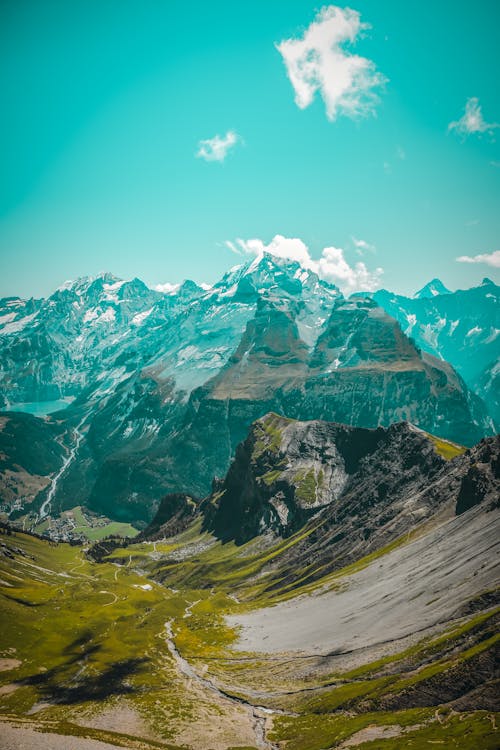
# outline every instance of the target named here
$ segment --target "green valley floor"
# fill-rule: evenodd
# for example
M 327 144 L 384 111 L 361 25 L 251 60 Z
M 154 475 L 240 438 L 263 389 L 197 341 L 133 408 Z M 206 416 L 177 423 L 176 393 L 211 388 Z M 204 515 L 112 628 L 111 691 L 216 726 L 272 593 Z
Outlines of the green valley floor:
M 345 569 L 310 582 L 297 573 L 295 586 L 281 585 L 280 557 L 302 538 L 300 533 L 283 542 L 260 537 L 242 546 L 222 544 L 196 526 L 166 541 L 103 547 L 96 563 L 83 547 L 56 544 L 18 532 L 0 536 L 0 588 L 2 604 L 0 643 L 0 748 L 103 750 L 116 747 L 138 750 L 320 750 L 361 747 L 366 750 L 439 747 L 473 750 L 498 748 L 500 719 L 493 711 L 493 665 L 498 642 L 499 607 L 493 562 L 495 550 L 493 515 L 482 526 L 479 514 L 474 527 L 481 541 L 474 547 L 485 559 L 456 558 L 456 565 L 436 572 L 424 567 L 429 556 L 421 546 L 432 543 L 432 536 L 405 538 Z M 420 618 L 421 628 L 408 618 L 400 629 L 388 622 L 385 639 L 370 631 L 342 601 L 366 602 L 383 632 L 383 601 L 391 613 L 403 612 L 387 584 L 396 573 L 406 577 L 406 603 L 415 595 L 415 618 Z M 460 518 L 434 529 L 434 544 L 456 535 L 460 544 Z M 312 639 L 300 636 L 302 610 L 310 612 Z M 461 570 L 463 597 L 452 606 L 448 592 L 456 589 L 457 570 Z M 377 574 L 385 589 L 373 590 Z M 352 643 L 359 628 L 360 644 Z

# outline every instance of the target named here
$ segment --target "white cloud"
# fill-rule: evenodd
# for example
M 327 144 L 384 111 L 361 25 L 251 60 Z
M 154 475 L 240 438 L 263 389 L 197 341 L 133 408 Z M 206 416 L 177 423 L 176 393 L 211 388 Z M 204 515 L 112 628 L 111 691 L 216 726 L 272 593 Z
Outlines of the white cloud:
M 376 247 L 372 244 L 369 243 L 362 239 L 359 239 L 353 236 L 352 235 L 351 240 L 355 247 L 358 254 L 362 255 L 366 252 L 374 253 L 376 251 Z
M 482 263 L 486 264 L 495 268 L 500 268 L 500 249 L 491 253 L 482 254 L 478 254 L 474 256 L 468 256 L 466 255 L 457 257 L 456 261 L 463 263 L 467 263 L 471 264 L 476 263 Z
M 358 261 L 352 266 L 345 260 L 343 248 L 325 247 L 319 260 L 312 259 L 307 246 L 300 238 L 288 238 L 281 235 L 276 235 L 267 246 L 261 239 L 238 239 L 234 242 L 227 241 L 225 246 L 241 255 L 252 255 L 258 257 L 267 252 L 277 257 L 290 259 L 299 263 L 305 268 L 313 271 L 321 278 L 338 286 L 345 295 L 357 291 L 373 291 L 379 287 L 383 269 L 369 270 L 364 262 Z
M 374 90 L 386 82 L 385 77 L 377 71 L 375 64 L 370 60 L 347 51 L 343 45 L 354 43 L 364 30 L 369 29 L 369 24 L 361 22 L 359 11 L 330 5 L 322 8 L 317 14 L 315 20 L 306 30 L 302 38 L 284 40 L 276 46 L 283 58 L 290 81 L 295 91 L 295 100 L 298 107 L 304 109 L 311 104 L 318 90 L 323 99 L 328 119 L 334 121 L 338 115 L 344 115 L 352 118 L 372 113 L 378 101 L 378 97 Z
M 489 123 L 485 121 L 482 113 L 482 109 L 480 105 L 478 97 L 472 97 L 466 100 L 465 111 L 463 115 L 459 120 L 451 122 L 448 126 L 448 131 L 456 131 L 460 136 L 465 137 L 472 134 L 490 133 L 495 129 L 499 127 L 499 123 Z
M 198 145 L 197 157 L 205 159 L 207 161 L 214 161 L 223 162 L 229 150 L 242 140 L 239 135 L 233 131 L 228 131 L 224 137 L 217 135 L 210 139 L 201 140 Z
M 346 295 L 356 291 L 373 291 L 379 287 L 383 269 L 378 267 L 373 271 L 368 270 L 364 262 L 358 261 L 352 266 L 345 260 L 344 253 L 342 249 L 334 247 L 328 247 L 323 250 L 320 260 L 317 262 L 318 268 L 317 272 L 320 277 L 337 285 Z
M 153 287 L 155 291 L 161 292 L 167 294 L 172 294 L 176 292 L 180 288 L 180 284 L 176 284 L 168 282 L 162 284 L 158 284 Z

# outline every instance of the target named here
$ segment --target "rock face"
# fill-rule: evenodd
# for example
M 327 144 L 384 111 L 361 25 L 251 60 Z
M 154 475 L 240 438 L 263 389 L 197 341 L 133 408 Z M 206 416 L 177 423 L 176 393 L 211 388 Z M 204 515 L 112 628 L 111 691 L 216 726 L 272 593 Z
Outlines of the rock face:
M 490 440 L 483 440 L 470 453 L 470 461 L 468 470 L 462 480 L 456 504 L 456 513 L 460 514 L 483 502 L 490 509 L 500 507 L 500 453 L 498 439 L 496 441 Z
M 498 430 L 500 414 L 498 404 L 498 365 L 500 358 L 500 288 L 486 277 L 480 286 L 451 293 L 433 281 L 412 299 L 383 290 L 375 293 L 372 298 L 400 323 L 402 330 L 424 350 L 449 362 L 463 378 L 472 391 L 481 395 L 487 405 Z M 432 294 L 428 288 L 432 287 Z
M 214 476 L 223 476 L 253 421 L 272 411 L 297 419 L 324 419 L 370 428 L 405 420 L 450 440 L 472 444 L 493 430 L 483 405 L 449 364 L 419 349 L 395 321 L 372 299 L 358 295 L 346 301 L 338 290 L 298 264 L 266 255 L 233 269 L 209 290 L 188 281 L 168 295 L 150 290 L 138 278 L 126 283 L 107 274 L 66 284 L 47 300 L 24 301 L 14 298 L 0 301 L 0 404 L 74 396 L 74 402 L 53 418 L 62 427 L 82 424 L 83 437 L 76 457 L 59 483 L 52 504 L 54 511 L 70 503 L 86 505 L 115 519 L 151 521 L 163 494 L 180 491 L 197 496 L 206 496 Z
M 290 553 L 296 565 L 307 566 L 311 554 L 322 570 L 354 560 L 362 548 L 366 554 L 394 540 L 445 508 L 448 517 L 481 503 L 490 508 L 498 502 L 500 484 L 499 471 L 500 441 L 498 437 L 483 440 L 478 446 L 468 451 L 440 441 L 407 423 L 371 430 L 324 422 L 297 422 L 270 414 L 254 423 L 247 438 L 239 447 L 225 479 L 217 484 L 210 495 L 201 505 L 206 527 L 222 539 L 242 543 L 259 534 L 269 531 L 286 537 L 314 517 L 312 530 Z
M 156 514 L 154 518 L 147 528 L 134 540 L 138 542 L 145 539 L 152 541 L 175 535 L 179 533 L 186 528 L 193 519 L 198 509 L 198 501 L 189 496 L 179 493 L 173 493 L 163 498 Z
M 319 421 L 298 422 L 270 414 L 254 423 L 246 440 L 240 445 L 226 477 L 202 506 L 206 527 L 225 540 L 234 539 L 239 544 L 268 529 L 285 536 L 295 531 L 320 510 L 325 517 L 327 506 L 335 518 L 344 513 L 354 522 L 362 514 L 368 528 L 377 526 L 380 519 L 370 517 L 371 509 L 377 517 L 389 496 L 391 503 L 405 503 L 409 494 L 432 480 L 443 468 L 444 460 L 436 451 L 433 443 L 425 434 L 405 423 L 372 430 Z
M 271 414 L 254 423 L 246 440 L 238 446 L 235 458 L 224 481 L 218 484 L 209 499 L 204 503 L 205 525 L 223 539 L 235 539 L 238 544 L 262 532 L 270 529 L 278 534 L 287 535 L 301 526 L 321 508 L 337 499 L 348 481 L 345 458 L 339 448 L 349 428 L 315 421 L 306 425 Z

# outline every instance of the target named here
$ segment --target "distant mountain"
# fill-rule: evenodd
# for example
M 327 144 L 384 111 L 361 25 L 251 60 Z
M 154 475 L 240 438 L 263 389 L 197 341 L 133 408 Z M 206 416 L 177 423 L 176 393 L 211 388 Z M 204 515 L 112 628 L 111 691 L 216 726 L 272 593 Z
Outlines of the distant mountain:
M 373 294 L 373 299 L 390 315 L 398 321 L 405 334 L 413 339 L 421 349 L 449 362 L 464 379 L 470 389 L 483 398 L 498 429 L 500 424 L 499 420 L 498 405 L 495 401 L 498 397 L 487 373 L 495 370 L 500 358 L 500 288 L 486 277 L 480 286 L 451 293 L 447 291 L 434 296 L 423 296 L 413 299 L 382 290 Z
M 440 279 L 435 278 L 416 293 L 413 298 L 418 299 L 431 298 L 439 295 L 452 293 L 447 289 Z
M 224 476 L 238 443 L 243 440 L 252 422 L 271 410 L 293 418 L 335 420 L 362 427 L 375 427 L 406 419 L 426 430 L 458 442 L 471 444 L 492 431 L 484 407 L 448 363 L 420 349 L 377 302 L 361 294 L 346 301 L 337 288 L 293 262 L 266 254 L 231 270 L 209 290 L 188 282 L 166 294 L 151 290 L 138 279 L 125 282 L 107 274 L 66 284 L 46 300 L 0 300 L 0 397 L 5 409 L 18 402 L 75 397 L 71 405 L 50 418 L 64 433 L 68 445 L 80 435 L 77 452 L 53 490 L 52 508 L 83 503 L 114 518 L 149 521 L 162 495 L 171 490 L 205 496 L 214 476 Z M 42 490 L 37 502 L 41 503 L 48 491 Z M 428 300 L 414 300 L 413 304 L 426 304 Z

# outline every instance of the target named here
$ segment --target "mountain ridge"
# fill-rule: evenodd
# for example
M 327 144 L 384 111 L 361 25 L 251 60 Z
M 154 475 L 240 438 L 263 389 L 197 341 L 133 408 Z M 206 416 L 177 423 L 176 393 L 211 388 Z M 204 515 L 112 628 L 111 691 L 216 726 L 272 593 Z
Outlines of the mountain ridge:
M 51 417 L 72 440 L 72 430 L 81 423 L 83 436 L 77 456 L 60 479 L 54 498 L 55 513 L 71 498 L 120 520 L 149 520 L 164 492 L 177 490 L 201 496 L 207 492 L 213 477 L 225 474 L 237 446 L 253 421 L 272 409 L 297 419 L 324 418 L 369 427 L 407 419 L 427 430 L 456 441 L 473 443 L 493 430 L 482 403 L 441 356 L 422 350 L 374 295 L 356 295 L 346 300 L 339 290 L 299 264 L 266 254 L 230 270 L 208 290 L 189 282 L 168 293 L 153 291 L 139 280 L 123 281 L 106 274 L 64 285 L 50 299 L 25 307 L 6 299 L 0 302 L 0 359 L 2 366 L 0 393 L 4 410 L 19 401 L 69 398 L 73 403 Z M 195 478 L 189 467 L 194 463 L 198 468 Z M 494 383 L 494 370 L 487 381 Z M 43 500 L 43 492 L 33 507 Z

